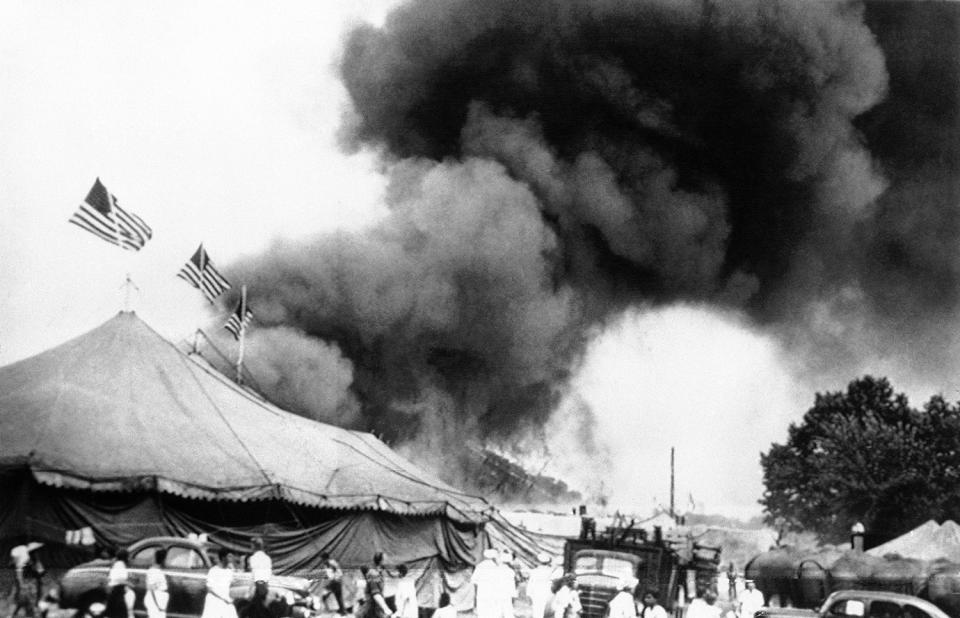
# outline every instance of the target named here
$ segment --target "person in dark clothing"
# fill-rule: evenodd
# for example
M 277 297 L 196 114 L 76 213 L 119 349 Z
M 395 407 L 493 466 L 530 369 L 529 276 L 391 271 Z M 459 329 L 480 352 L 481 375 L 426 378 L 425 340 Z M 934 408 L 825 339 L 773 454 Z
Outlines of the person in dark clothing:
M 43 544 L 37 543 L 28 543 L 30 544 L 15 547 L 10 551 L 15 573 L 13 610 L 10 615 L 13 618 L 22 610 L 25 617 L 32 618 L 36 616 L 38 603 L 43 593 L 43 577 L 45 570 L 41 562 L 32 552 Z
M 366 577 L 364 612 L 365 618 L 385 618 L 392 617 L 393 613 L 387 604 L 384 594 L 384 579 L 382 571 L 383 556 L 382 552 L 375 552 L 373 560 L 373 567 L 368 570 Z
M 347 613 L 344 605 L 342 587 L 342 570 L 337 561 L 330 557 L 330 553 L 324 552 L 321 555 L 322 567 L 325 580 L 322 600 L 325 606 L 328 598 L 332 595 L 337 602 L 338 613 L 343 616 Z

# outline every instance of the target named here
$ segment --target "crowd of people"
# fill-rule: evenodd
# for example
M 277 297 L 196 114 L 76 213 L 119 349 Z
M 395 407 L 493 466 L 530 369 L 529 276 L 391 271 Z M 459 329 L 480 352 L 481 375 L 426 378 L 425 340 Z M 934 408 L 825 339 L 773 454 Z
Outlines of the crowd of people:
M 469 582 L 473 585 L 475 618 L 515 618 L 514 609 L 521 583 L 531 609 L 530 618 L 579 618 L 583 610 L 575 576 L 562 570 L 547 554 L 539 554 L 533 569 L 522 569 L 508 550 L 486 549 Z M 420 618 L 415 576 L 404 563 L 389 571 L 384 565 L 384 554 L 376 551 L 370 565 L 361 568 L 353 606 L 347 606 L 344 597 L 344 573 L 339 563 L 327 553 L 321 554 L 322 586 L 320 597 L 324 609 L 357 618 Z M 272 575 L 272 563 L 262 539 L 256 538 L 246 564 L 253 582 L 247 601 L 238 614 L 231 592 L 235 571 L 243 567 L 243 559 L 222 547 L 210 557 L 213 563 L 206 575 L 206 589 L 201 618 L 273 618 L 269 608 L 269 582 Z M 44 618 L 42 596 L 44 567 L 33 553 L 41 544 L 33 543 L 14 548 L 10 553 L 15 574 L 12 618 L 21 613 L 28 618 Z M 764 597 L 752 581 L 746 579 L 744 589 L 738 593 L 732 588 L 726 612 L 718 601 L 716 592 L 708 590 L 687 604 L 685 618 L 751 618 L 764 604 Z M 645 591 L 637 602 L 638 581 L 634 576 L 619 580 L 617 592 L 609 602 L 604 618 L 669 618 L 655 590 Z M 135 598 L 127 566 L 128 554 L 122 548 L 114 556 L 108 573 L 106 602 L 99 612 L 106 618 L 132 618 Z M 148 618 L 165 618 L 169 595 L 165 572 L 166 550 L 158 548 L 145 575 L 143 605 Z M 432 618 L 455 618 L 457 613 L 447 592 L 442 592 Z M 389 578 L 393 593 L 388 598 L 386 590 Z
M 513 563 L 509 552 L 492 550 L 484 552 L 484 559 L 476 566 L 472 579 L 475 589 L 475 613 L 477 618 L 514 618 L 513 607 L 520 581 L 525 579 L 525 594 L 530 602 L 530 618 L 543 618 L 551 613 L 554 618 L 578 618 L 583 611 L 576 576 L 552 564 L 549 556 L 542 554 L 537 557 L 537 565 L 528 571 L 523 570 Z M 727 603 L 720 604 L 716 590 L 707 589 L 690 601 L 684 611 L 684 618 L 751 618 L 765 603 L 764 597 L 752 580 L 744 580 L 744 590 L 737 593 L 735 588 L 728 592 Z M 625 577 L 618 582 L 616 593 L 608 603 L 603 618 L 668 618 L 669 614 L 661 603 L 658 590 L 638 590 L 640 583 L 636 577 Z M 731 564 L 729 569 L 735 574 L 728 579 L 734 583 L 736 572 Z

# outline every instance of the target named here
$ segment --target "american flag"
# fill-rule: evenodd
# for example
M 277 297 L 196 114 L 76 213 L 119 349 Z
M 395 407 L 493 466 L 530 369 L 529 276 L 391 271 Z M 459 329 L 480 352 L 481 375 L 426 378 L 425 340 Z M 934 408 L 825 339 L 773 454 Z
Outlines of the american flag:
M 233 335 L 235 339 L 239 340 L 242 332 L 246 330 L 253 318 L 253 313 L 246 304 L 245 297 L 241 299 L 236 309 L 231 315 L 224 327 L 227 330 Z
M 207 253 L 201 244 L 193 255 L 180 270 L 177 275 L 201 291 L 211 303 L 225 291 L 231 287 L 230 283 L 216 269 L 211 262 Z
M 98 177 L 86 198 L 68 221 L 108 242 L 126 250 L 139 251 L 152 236 L 152 229 L 138 216 L 121 208 L 115 196 L 109 193 Z

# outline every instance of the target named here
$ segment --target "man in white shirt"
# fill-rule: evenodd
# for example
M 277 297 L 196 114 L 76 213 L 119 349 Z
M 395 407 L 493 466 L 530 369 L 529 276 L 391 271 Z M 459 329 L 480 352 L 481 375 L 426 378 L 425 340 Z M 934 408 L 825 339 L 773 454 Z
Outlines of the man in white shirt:
M 537 557 L 538 564 L 530 573 L 526 586 L 526 595 L 530 599 L 532 609 L 531 618 L 543 618 L 548 600 L 551 594 L 553 581 L 551 576 L 554 570 L 550 565 L 550 556 L 544 553 L 540 553 Z
M 745 581 L 745 590 L 740 594 L 739 603 L 739 614 L 740 618 L 752 618 L 757 611 L 765 605 L 765 600 L 762 592 L 757 589 L 754 581 L 749 579 Z
M 500 554 L 499 575 L 499 589 L 498 594 L 500 606 L 500 614 L 501 618 L 514 618 L 514 600 L 517 596 L 516 579 L 516 573 L 512 565 L 513 559 L 512 553 L 508 549 L 503 549 Z
M 649 590 L 644 593 L 642 601 L 643 605 L 640 614 L 640 618 L 668 618 L 666 611 L 658 601 L 658 592 L 654 590 Z
M 263 538 L 257 536 L 253 542 L 255 551 L 249 558 L 248 563 L 254 582 L 269 583 L 272 573 L 272 561 L 269 556 L 265 553 L 265 544 Z
M 637 609 L 634 595 L 634 591 L 638 583 L 638 579 L 634 577 L 630 577 L 620 580 L 618 587 L 618 593 L 609 601 L 607 614 L 608 618 L 637 618 Z
M 475 606 L 476 618 L 500 618 L 499 614 L 501 609 L 498 592 L 500 578 L 498 561 L 499 553 L 496 549 L 488 549 L 483 552 L 483 560 L 477 564 L 471 577 L 471 582 L 475 587 Z
M 272 560 L 265 552 L 265 542 L 260 536 L 253 539 L 254 553 L 248 558 L 248 567 L 251 572 L 254 583 L 253 595 L 243 613 L 245 618 L 268 618 L 269 614 L 267 610 L 269 587 L 269 582 L 272 576 Z
M 688 606 L 685 614 L 686 618 L 720 618 L 722 613 L 721 608 L 716 604 L 717 598 L 716 593 L 708 590 L 700 596 L 692 600 Z
M 572 573 L 567 573 L 561 579 L 561 584 L 554 596 L 551 604 L 555 618 L 578 618 L 582 612 L 582 608 L 577 587 L 576 576 Z

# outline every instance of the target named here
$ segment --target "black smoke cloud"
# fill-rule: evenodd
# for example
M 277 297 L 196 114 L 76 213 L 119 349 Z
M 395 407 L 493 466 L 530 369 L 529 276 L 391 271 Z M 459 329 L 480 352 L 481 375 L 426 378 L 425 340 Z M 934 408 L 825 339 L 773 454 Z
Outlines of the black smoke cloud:
M 928 80 L 890 86 L 880 39 L 897 47 L 898 3 L 734 1 L 514 0 L 415 0 L 398 5 L 382 27 L 359 26 L 346 39 L 340 69 L 352 105 L 342 132 L 346 146 L 381 151 L 389 183 L 386 220 L 363 232 L 331 234 L 300 242 L 279 242 L 266 253 L 236 266 L 237 277 L 247 280 L 261 322 L 295 326 L 309 336 L 334 343 L 353 364 L 353 386 L 362 408 L 353 424 L 404 440 L 426 431 L 453 436 L 504 437 L 542 424 L 555 406 L 589 339 L 626 308 L 684 300 L 741 308 L 760 324 L 802 341 L 821 340 L 835 355 L 838 334 L 905 325 L 917 331 L 925 315 L 953 309 L 955 292 L 936 294 L 936 289 L 956 285 L 956 146 L 927 149 L 944 141 L 940 124 L 956 120 L 956 90 L 947 103 L 916 93 L 934 88 Z M 911 74 L 925 51 L 902 44 L 892 69 Z M 935 109 L 914 110 L 914 95 Z M 922 153 L 905 154 L 903 144 L 914 144 Z
M 481 3 L 436 1 L 407 3 L 391 15 L 382 29 L 361 28 L 349 39 L 341 71 L 358 113 L 351 139 L 383 146 L 395 158 L 424 157 L 436 160 L 476 155 L 499 161 L 536 192 L 563 248 L 562 279 L 578 289 L 592 289 L 617 305 L 652 299 L 746 300 L 757 317 L 774 319 L 795 305 L 793 286 L 805 280 L 820 280 L 819 273 L 795 273 L 797 252 L 827 255 L 849 238 L 850 224 L 865 213 L 884 185 L 852 121 L 881 100 L 887 86 L 883 57 L 857 5 L 791 2 L 559 2 L 539 0 L 522 4 L 495 0 Z

